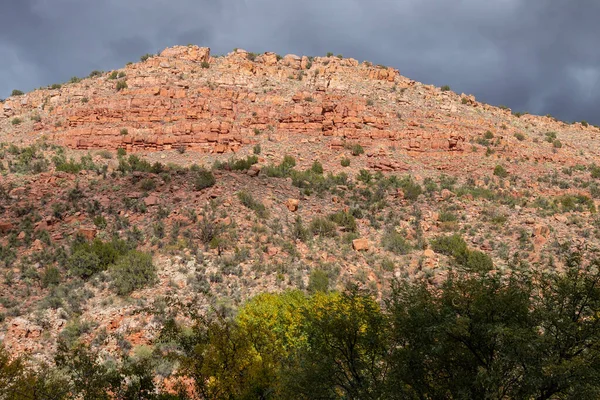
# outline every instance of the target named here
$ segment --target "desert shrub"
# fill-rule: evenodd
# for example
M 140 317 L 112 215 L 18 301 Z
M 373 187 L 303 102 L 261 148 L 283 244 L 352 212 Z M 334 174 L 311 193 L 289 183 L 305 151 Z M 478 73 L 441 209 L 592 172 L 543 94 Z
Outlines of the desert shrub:
M 309 283 L 307 289 L 309 293 L 323 292 L 327 292 L 329 287 L 329 279 L 328 275 L 325 271 L 318 269 L 314 269 L 311 273 L 309 277 Z
M 357 224 L 354 217 L 351 213 L 343 211 L 339 211 L 339 212 L 329 215 L 329 220 L 333 221 L 338 225 L 344 228 L 345 231 L 350 232 L 355 232 L 357 229 Z
M 441 91 L 443 92 L 452 90 L 451 89 L 450 86 L 446 85 L 445 85 L 441 87 Z
M 261 146 L 260 144 L 256 144 L 253 148 L 253 153 L 257 155 L 261 154 Z
M 517 140 L 521 141 L 525 140 L 525 135 L 519 132 L 520 133 L 515 133 L 514 137 L 518 139 Z
M 470 271 L 490 271 L 493 267 L 493 263 L 490 257 L 486 254 L 477 250 L 469 250 L 465 241 L 460 235 L 456 234 L 449 236 L 441 236 L 431 241 L 431 245 L 433 250 L 439 253 L 453 257 L 457 264 Z
M 198 169 L 198 170 L 194 172 L 194 184 L 195 190 L 199 191 L 212 186 L 216 183 L 216 179 L 211 171 L 202 167 Z
M 497 165 L 494 169 L 493 174 L 501 178 L 506 178 L 508 175 L 508 173 L 505 168 L 501 165 Z
M 443 211 L 439 213 L 439 215 L 438 220 L 441 222 L 453 222 L 457 221 L 457 219 L 456 215 L 455 215 L 450 212 L 446 211 Z
M 58 285 L 60 282 L 60 273 L 59 269 L 54 266 L 49 266 L 44 269 L 41 275 L 41 284 L 44 289 L 50 286 Z
M 127 295 L 134 291 L 153 284 L 157 281 L 156 269 L 152 261 L 152 255 L 138 251 L 130 251 L 109 268 L 112 279 L 114 289 L 118 295 Z
M 358 156 L 362 154 L 364 154 L 364 148 L 359 144 L 353 144 L 350 149 L 353 156 Z
M 100 229 L 105 229 L 107 225 L 107 223 L 106 218 L 102 215 L 98 215 L 94 217 L 93 221 L 95 226 L 96 226 Z
M 556 148 L 562 148 L 562 142 L 559 140 L 557 139 L 553 141 L 553 147 Z
M 388 251 L 392 252 L 396 254 L 401 255 L 407 254 L 410 252 L 411 248 L 410 244 L 406 240 L 404 236 L 400 233 L 396 232 L 394 228 L 390 228 L 386 230 L 382 236 L 382 247 Z
M 22 123 L 24 121 L 20 118 L 16 117 L 11 120 L 12 125 L 18 125 Z
M 595 202 L 589 197 L 585 195 L 580 194 L 578 195 L 564 195 L 557 198 L 563 212 L 578 211 L 580 212 L 585 211 L 596 212 Z
M 146 191 L 151 191 L 155 189 L 156 188 L 156 184 L 154 180 L 150 178 L 144 178 L 140 183 L 141 188 Z
M 316 174 L 320 174 L 322 175 L 324 171 L 323 168 L 322 164 L 319 161 L 315 160 L 312 165 L 311 167 L 311 171 Z
M 147 61 L 150 58 L 154 56 L 154 54 L 148 53 L 145 54 L 140 57 L 140 61 L 143 62 Z
M 127 82 L 125 80 L 121 80 L 117 82 L 116 86 L 116 90 L 119 91 L 123 90 L 128 88 Z
M 413 201 L 417 200 L 419 196 L 423 193 L 422 187 L 417 183 L 413 180 L 411 176 L 406 176 L 398 182 L 398 186 L 402 189 L 405 199 Z
M 310 232 L 315 235 L 326 237 L 333 237 L 337 235 L 336 227 L 335 223 L 327 219 L 320 217 L 315 217 L 310 224 Z
M 238 197 L 242 204 L 246 207 L 254 211 L 259 218 L 267 218 L 269 213 L 265 206 L 260 202 L 255 199 L 248 193 L 244 191 L 240 191 L 242 192 L 238 192 Z
M 350 166 L 350 159 L 346 157 L 342 158 L 340 162 L 341 166 L 346 167 Z
M 112 154 L 109 150 L 99 150 L 97 154 L 101 157 L 105 159 L 112 159 L 113 155 Z
M 244 159 L 235 160 L 231 160 L 226 163 L 217 164 L 217 169 L 228 169 L 233 170 L 242 171 L 250 169 L 250 167 L 258 162 L 258 157 L 254 155 L 248 156 Z
M 20 90 L 16 89 L 14 89 L 11 94 L 11 96 L 20 96 L 24 94 L 24 92 Z
M 85 268 L 86 264 L 81 264 L 84 268 L 78 268 L 83 272 L 77 275 L 83 277 L 88 277 L 99 271 L 106 270 L 109 265 L 115 263 L 118 259 L 129 251 L 130 247 L 125 241 L 115 238 L 111 241 L 105 242 L 99 239 L 94 239 L 91 243 L 77 238 L 72 245 L 71 251 L 72 255 L 69 259 L 78 254 L 81 254 L 77 256 L 94 268 L 89 267 Z M 84 256 L 83 254 L 93 254 L 95 257 Z
M 78 250 L 70 256 L 67 262 L 67 267 L 71 274 L 81 278 L 86 279 L 101 271 L 100 262 L 100 258 L 93 252 L 82 250 Z
M 210 65 L 208 62 L 204 61 L 201 64 L 201 68 L 206 69 L 207 69 L 211 66 Z
M 288 177 L 291 173 L 296 164 L 295 159 L 291 156 L 285 154 L 284 158 L 280 164 L 276 166 L 272 165 L 264 167 L 261 172 L 267 176 L 272 177 Z
M 308 239 L 309 235 L 309 231 L 305 226 L 300 216 L 296 216 L 294 223 L 290 228 L 291 235 L 294 240 L 298 240 L 305 241 Z
M 548 132 L 546 132 L 545 135 L 546 139 L 545 137 L 546 142 L 551 143 L 557 138 L 557 133 L 552 131 Z
M 442 254 L 449 256 L 455 256 L 459 254 L 463 253 L 467 251 L 467 245 L 463 238 L 459 234 L 448 236 L 442 236 L 435 239 L 431 242 L 432 249 L 436 252 Z

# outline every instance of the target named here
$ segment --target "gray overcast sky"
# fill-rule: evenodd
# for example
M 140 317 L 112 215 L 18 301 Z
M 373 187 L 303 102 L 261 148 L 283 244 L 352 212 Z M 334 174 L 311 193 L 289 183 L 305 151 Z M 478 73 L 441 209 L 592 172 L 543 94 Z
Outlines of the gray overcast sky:
M 519 111 L 553 115 L 566 121 L 583 120 L 600 125 L 600 0 L 278 0 L 0 0 L 0 98 L 7 97 L 14 88 L 28 91 L 36 87 L 67 81 L 72 76 L 86 76 L 94 69 L 108 70 L 121 67 L 128 61 L 137 61 L 142 54 L 156 52 L 168 46 L 191 43 L 211 47 L 214 54 L 226 53 L 237 47 L 256 52 L 273 51 L 283 54 L 323 55 L 329 52 L 398 68 L 403 75 L 416 80 L 437 85 L 450 85 L 454 91 L 474 94 L 479 100 L 496 105 L 503 104 Z

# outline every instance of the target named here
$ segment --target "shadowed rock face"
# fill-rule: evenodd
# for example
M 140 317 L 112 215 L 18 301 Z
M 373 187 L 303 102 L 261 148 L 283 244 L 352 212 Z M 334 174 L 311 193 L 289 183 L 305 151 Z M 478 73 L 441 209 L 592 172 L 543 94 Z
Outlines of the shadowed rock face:
M 137 64 L 131 64 L 120 72 L 126 76 L 119 78 L 108 74 L 67 85 L 57 90 L 40 90 L 23 97 L 9 99 L 4 106 L 5 118 L 37 109 L 45 117 L 31 128 L 35 132 L 48 134 L 54 141 L 75 149 L 92 149 L 163 150 L 182 146 L 199 151 L 220 153 L 238 150 L 241 146 L 253 143 L 254 136 L 263 133 L 276 137 L 291 135 L 335 137 L 334 148 L 347 139 L 367 145 L 373 140 L 394 142 L 403 148 L 421 151 L 435 151 L 462 150 L 465 136 L 446 121 L 427 131 L 416 121 L 403 122 L 398 116 L 402 103 L 399 92 L 415 85 L 413 81 L 404 78 L 394 69 L 333 57 L 312 58 L 289 55 L 282 58 L 273 53 L 257 55 L 238 50 L 224 57 L 211 57 L 209 48 L 176 46 L 165 50 L 159 55 Z M 116 90 L 120 82 L 128 87 Z

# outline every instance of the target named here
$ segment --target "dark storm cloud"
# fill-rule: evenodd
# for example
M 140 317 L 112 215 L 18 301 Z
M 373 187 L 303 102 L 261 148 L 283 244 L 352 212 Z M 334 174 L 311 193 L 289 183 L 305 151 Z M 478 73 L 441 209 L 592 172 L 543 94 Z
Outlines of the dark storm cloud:
M 0 97 L 8 95 L 13 88 L 29 90 L 35 87 L 68 80 L 73 75 L 85 76 L 93 69 L 113 69 L 148 52 L 154 53 L 170 45 L 193 43 L 211 47 L 214 53 L 225 53 L 236 47 L 259 52 L 270 50 L 280 53 L 319 55 L 329 52 L 397 67 L 403 75 L 427 83 L 451 86 L 455 91 L 475 94 L 480 100 L 494 104 L 505 104 L 516 110 L 545 114 L 550 113 L 564 120 L 586 120 L 600 125 L 600 53 L 596 44 L 600 38 L 600 2 L 593 0 L 403 0 L 309 0 L 299 1 L 277 0 L 6 0 L 0 12 Z

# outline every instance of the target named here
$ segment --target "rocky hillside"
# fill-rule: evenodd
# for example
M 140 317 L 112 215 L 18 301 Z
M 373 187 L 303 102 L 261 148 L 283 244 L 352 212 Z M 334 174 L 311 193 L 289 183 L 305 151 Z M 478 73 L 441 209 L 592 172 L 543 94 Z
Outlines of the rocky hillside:
M 57 340 L 80 338 L 112 356 L 134 352 L 137 346 L 151 344 L 174 300 L 192 300 L 230 312 L 255 293 L 288 289 L 342 288 L 353 283 L 381 294 L 389 290 L 392 279 L 426 278 L 434 285 L 460 257 L 443 239 L 451 236 L 466 258 L 499 270 L 561 268 L 564 255 L 574 248 L 586 253 L 596 252 L 600 234 L 596 210 L 600 196 L 599 129 L 584 123 L 567 124 L 549 117 L 523 115 L 475 101 L 475 97 L 411 81 L 394 69 L 340 57 L 302 57 L 269 53 L 259 55 L 238 50 L 224 56 L 211 56 L 208 48 L 177 46 L 116 71 L 91 73 L 90 77 L 10 97 L 0 105 L 0 339 L 14 352 L 29 352 L 45 360 L 54 353 Z

